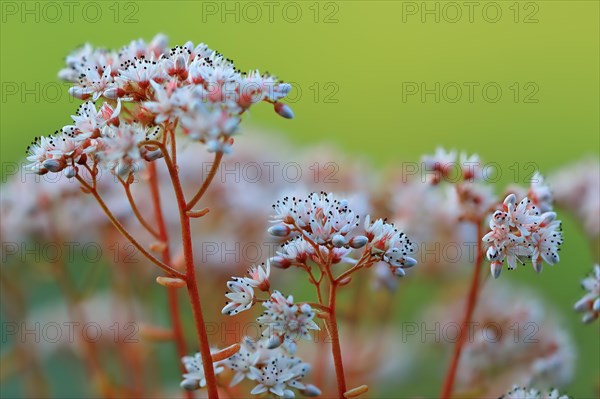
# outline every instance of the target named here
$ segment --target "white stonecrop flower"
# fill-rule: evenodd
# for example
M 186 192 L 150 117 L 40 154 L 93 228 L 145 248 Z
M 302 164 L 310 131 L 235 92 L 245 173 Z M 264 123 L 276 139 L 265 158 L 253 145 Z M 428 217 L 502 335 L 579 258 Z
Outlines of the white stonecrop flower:
M 278 291 L 274 291 L 269 300 L 262 303 L 266 309 L 262 315 L 256 319 L 260 325 L 266 327 L 263 333 L 263 337 L 269 337 L 269 348 L 275 348 L 284 343 L 290 344 L 291 351 L 293 352 L 294 344 L 299 338 L 310 340 L 309 330 L 319 330 L 318 326 L 313 320 L 315 314 L 310 305 L 305 303 L 301 304 L 294 304 L 292 296 L 285 297 Z
M 252 287 L 257 288 L 262 291 L 269 291 L 270 287 L 269 279 L 270 273 L 270 263 L 268 259 L 265 265 L 265 262 L 261 265 L 255 265 L 251 267 L 248 271 L 249 277 L 244 278 L 244 281 L 252 286 Z
M 227 287 L 231 292 L 224 294 L 230 300 L 222 310 L 222 314 L 234 315 L 250 308 L 254 303 L 254 290 L 252 285 L 243 278 L 233 277 L 232 280 L 227 282 Z
M 187 372 L 183 376 L 183 381 L 179 384 L 182 388 L 190 391 L 205 387 L 207 383 L 203 367 L 202 359 L 200 353 L 197 353 L 193 356 L 185 356 L 181 358 Z M 213 365 L 215 374 L 218 374 L 224 371 L 224 367 L 220 365 L 223 362 L 215 362 Z M 211 350 L 211 353 L 217 352 L 217 350 Z
M 105 126 L 102 131 L 102 147 L 97 153 L 98 157 L 104 164 L 104 165 L 116 175 L 125 178 L 130 174 L 140 168 L 143 155 L 143 150 L 139 145 L 148 139 L 146 130 L 139 124 L 128 124 L 122 123 L 118 127 L 112 126 Z
M 550 265 L 558 264 L 559 258 L 558 252 L 563 241 L 561 222 L 557 220 L 554 212 L 541 212 L 539 207 L 527 197 L 523 198 L 517 205 L 515 194 L 510 194 L 504 201 L 502 210 L 495 211 L 490 220 L 489 225 L 491 230 L 482 239 L 487 247 L 487 257 L 491 264 L 491 273 L 495 278 L 499 277 L 505 259 L 509 270 L 515 270 L 517 263 L 524 264 L 524 259 L 528 258 L 532 259 L 532 265 L 538 273 L 542 270 L 543 261 Z
M 416 260 L 408 255 L 414 252 L 413 244 L 407 236 L 392 224 L 388 223 L 382 219 L 378 219 L 371 223 L 370 215 L 366 215 L 364 227 L 366 236 L 369 241 L 368 247 L 371 251 L 371 255 L 379 258 L 388 264 L 395 275 L 401 277 L 405 275 L 404 269 L 409 268 L 417 264 Z
M 598 318 L 600 313 L 600 265 L 595 265 L 591 274 L 582 280 L 581 285 L 587 293 L 574 305 L 574 309 L 579 312 L 583 312 L 584 314 L 582 319 L 584 323 L 588 323 L 592 322 Z
M 284 355 L 271 357 L 261 368 L 253 367 L 250 368 L 251 377 L 257 384 L 250 393 L 253 395 L 257 395 L 268 392 L 280 397 L 289 398 L 294 398 L 296 394 L 287 387 L 291 387 L 302 390 L 305 389 L 305 385 L 299 381 L 310 370 L 310 366 L 297 358 Z
M 561 395 L 557 389 L 553 389 L 548 392 L 542 392 L 536 389 L 531 388 L 531 389 L 515 386 L 514 385 L 513 389 L 501 397 L 500 399 L 570 399 L 570 397 L 566 395 Z
M 238 384 L 246 378 L 252 379 L 251 368 L 255 366 L 259 361 L 261 357 L 261 353 L 259 350 L 260 343 L 256 343 L 246 336 L 241 342 L 239 351 L 224 361 L 223 365 L 231 369 L 235 373 L 229 385 L 232 387 Z
M 317 244 L 331 243 L 334 236 L 339 235 L 344 237 L 358 227 L 360 217 L 349 208 L 347 200 L 335 198 L 333 193 L 313 193 L 304 199 L 293 197 L 285 197 L 272 206 L 274 210 L 273 222 L 278 223 L 269 230 L 274 235 L 280 231 L 299 229 L 305 235 Z
M 292 265 L 299 266 L 306 265 L 307 262 L 315 252 L 314 247 L 307 242 L 302 236 L 298 236 L 291 239 L 281 245 L 281 249 L 276 252 L 276 256 L 270 259 L 270 263 L 279 268 L 285 269 Z

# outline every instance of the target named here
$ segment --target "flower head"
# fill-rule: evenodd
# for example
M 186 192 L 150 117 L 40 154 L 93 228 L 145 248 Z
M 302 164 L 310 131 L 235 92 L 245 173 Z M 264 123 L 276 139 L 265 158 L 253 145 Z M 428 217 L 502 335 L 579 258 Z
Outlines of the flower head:
M 262 335 L 269 338 L 270 347 L 277 347 L 285 342 L 290 343 L 296 342 L 298 338 L 310 339 L 309 330 L 319 330 L 318 326 L 313 320 L 315 314 L 310 305 L 306 304 L 294 304 L 292 296 L 285 297 L 278 291 L 274 291 L 269 300 L 262 304 L 266 309 L 262 315 L 256 320 L 262 325 L 267 326 Z
M 558 252 L 563 241 L 561 229 L 561 221 L 555 220 L 556 214 L 552 212 L 541 213 L 540 209 L 533 201 L 526 197 L 517 204 L 515 195 L 511 194 L 503 201 L 502 210 L 496 210 L 491 217 L 489 224 L 491 230 L 482 239 L 487 247 L 487 257 L 490 262 L 492 275 L 496 278 L 500 275 L 503 263 L 506 259 L 509 271 L 515 269 L 517 263 L 524 264 L 524 259 L 532 258 L 532 265 L 537 272 L 541 272 L 543 261 L 552 266 L 559 261 Z
M 231 281 L 227 282 L 227 287 L 231 292 L 224 294 L 230 300 L 222 310 L 222 314 L 234 315 L 250 308 L 254 303 L 254 290 L 252 285 L 244 278 L 233 277 Z

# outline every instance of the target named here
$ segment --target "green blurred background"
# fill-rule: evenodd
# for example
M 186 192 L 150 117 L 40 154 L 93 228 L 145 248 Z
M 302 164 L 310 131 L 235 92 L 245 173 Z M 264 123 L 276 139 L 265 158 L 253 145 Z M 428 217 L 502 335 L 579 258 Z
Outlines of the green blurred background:
M 486 161 L 500 163 L 503 173 L 500 185 L 517 180 L 511 165 L 519 162 L 519 183 L 524 183 L 527 162 L 535 162 L 543 174 L 588 155 L 599 156 L 599 1 L 474 2 L 472 11 L 462 2 L 343 1 L 249 2 L 136 1 L 80 2 L 3 2 L 0 42 L 2 94 L 0 124 L 2 165 L 20 160 L 31 137 L 49 133 L 68 122 L 79 102 L 66 95 L 67 86 L 55 78 L 68 52 L 85 42 L 113 49 L 139 37 L 149 40 L 159 31 L 169 35 L 171 44 L 204 42 L 233 58 L 240 69 L 260 68 L 295 84 L 291 102 L 297 117 L 292 121 L 274 117 L 269 106 L 256 107 L 247 123 L 279 131 L 303 146 L 327 140 L 354 154 L 366 155 L 379 167 L 416 159 L 440 145 L 478 153 Z M 536 277 L 531 270 L 503 275 L 502 279 L 523 281 L 545 295 L 551 306 L 559 310 L 576 340 L 579 357 L 575 381 L 568 392 L 578 398 L 592 397 L 590 387 L 597 381 L 600 365 L 597 327 L 580 326 L 580 315 L 571 313 L 572 304 L 582 295 L 577 281 L 590 270 L 593 258 L 582 232 L 565 216 L 565 241 L 561 264 Z M 409 285 L 398 310 L 409 318 L 421 309 L 414 304 L 438 291 L 440 287 Z M 402 392 L 429 397 L 437 394 L 442 375 L 424 375 Z M 439 103 L 433 93 L 421 98 L 422 83 L 434 91 L 438 82 Z M 471 99 L 466 81 L 474 88 Z M 420 91 L 411 95 L 406 90 L 416 88 Z M 461 87 L 463 94 L 457 97 L 456 87 Z M 497 87 L 503 91 L 495 102 Z

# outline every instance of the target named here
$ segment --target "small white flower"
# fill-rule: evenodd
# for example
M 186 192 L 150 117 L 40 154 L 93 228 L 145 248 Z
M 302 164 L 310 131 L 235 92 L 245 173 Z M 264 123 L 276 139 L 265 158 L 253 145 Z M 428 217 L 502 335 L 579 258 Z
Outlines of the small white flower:
M 581 283 L 583 288 L 587 293 L 575 304 L 574 309 L 579 312 L 583 312 L 584 314 L 582 319 L 584 323 L 588 323 L 598 319 L 600 312 L 600 265 L 595 265 L 591 274 L 591 275 L 583 279 Z
M 269 281 L 270 271 L 270 263 L 268 259 L 266 264 L 256 266 L 252 266 L 248 271 L 250 278 L 244 278 L 244 281 L 248 283 L 253 287 L 263 291 L 268 291 L 270 287 Z
M 252 379 L 252 375 L 250 369 L 256 365 L 260 359 L 261 355 L 259 348 L 260 343 L 253 342 L 250 338 L 246 337 L 242 340 L 239 351 L 224 361 L 224 365 L 235 371 L 235 373 L 229 385 L 233 387 L 246 378 Z
M 224 294 L 230 300 L 222 310 L 222 314 L 234 315 L 250 308 L 254 303 L 254 290 L 251 284 L 244 278 L 233 277 L 232 280 L 227 282 L 227 287 L 231 292 Z
M 274 291 L 269 300 L 262 304 L 266 309 L 263 315 L 256 319 L 261 325 L 265 325 L 266 329 L 263 332 L 263 336 L 270 337 L 272 347 L 276 347 L 285 342 L 295 342 L 300 338 L 310 340 L 309 330 L 319 330 L 318 326 L 313 320 L 315 314 L 311 307 L 306 303 L 298 305 L 293 302 L 293 297 L 289 295 L 286 299 L 279 291 Z
M 183 389 L 192 390 L 205 387 L 207 383 L 203 367 L 202 359 L 200 353 L 197 353 L 193 356 L 185 356 L 181 359 L 184 365 L 187 373 L 183 374 L 183 380 L 180 385 Z M 214 364 L 214 373 L 217 374 L 221 373 L 225 368 L 221 366 L 219 361 Z M 211 354 L 217 351 L 215 350 L 211 350 Z

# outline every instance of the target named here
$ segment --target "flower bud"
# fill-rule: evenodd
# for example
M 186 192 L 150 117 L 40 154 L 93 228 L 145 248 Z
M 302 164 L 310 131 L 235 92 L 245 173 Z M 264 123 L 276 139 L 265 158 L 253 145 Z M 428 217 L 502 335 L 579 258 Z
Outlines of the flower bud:
M 79 99 L 84 100 L 86 100 L 92 96 L 90 94 L 85 92 L 83 88 L 75 86 L 74 86 L 70 88 L 69 87 L 68 93 L 72 96 Z
M 56 159 L 46 159 L 46 160 L 42 162 L 42 166 L 49 171 L 52 172 L 57 173 L 55 172 L 60 172 L 64 167 L 63 163 L 60 160 Z
M 406 256 L 404 259 L 403 267 L 408 268 L 415 266 L 417 263 L 417 262 L 414 258 Z
M 276 268 L 285 269 L 289 268 L 291 266 L 291 262 L 289 259 L 279 256 L 275 256 L 269 259 L 270 265 L 276 267 Z
M 199 381 L 194 379 L 185 379 L 180 383 L 180 387 L 186 390 L 191 391 L 199 389 Z
M 367 244 L 369 240 L 366 236 L 356 236 L 352 238 L 351 238 L 349 242 L 350 247 L 356 249 L 357 249 L 361 248 Z
M 163 157 L 163 154 L 161 150 L 159 149 L 151 151 L 146 151 L 143 156 L 145 160 L 150 162 L 153 161 L 154 161 Z
M 493 261 L 490 265 L 491 273 L 494 278 L 498 278 L 500 275 L 502 268 L 502 263 L 497 261 Z
M 583 298 L 576 303 L 575 302 L 574 309 L 576 311 L 584 311 L 589 309 L 589 301 L 587 298 Z
M 503 203 L 504 204 L 506 208 L 511 207 L 513 207 L 516 203 L 517 199 L 515 194 L 509 194 L 505 199 Z
M 319 396 L 322 394 L 321 390 L 314 385 L 310 384 L 306 384 L 305 387 L 304 391 L 303 389 L 303 394 L 308 397 L 314 397 Z
M 286 237 L 290 234 L 291 230 L 289 227 L 283 224 L 278 224 L 273 226 L 268 229 L 268 233 L 274 236 L 279 237 Z
M 393 270 L 394 274 L 398 277 L 404 277 L 406 273 L 405 272 L 401 267 L 398 267 Z
M 76 176 L 77 172 L 77 168 L 73 166 L 67 166 L 63 171 L 64 176 L 68 178 L 72 178 Z
M 336 234 L 332 239 L 332 243 L 336 248 L 340 248 L 347 244 L 345 237 L 339 234 Z
M 276 336 L 278 335 L 274 335 L 270 337 L 266 345 L 267 349 L 274 349 L 279 347 L 282 343 L 282 337 Z
M 294 113 L 290 107 L 286 104 L 278 102 L 277 101 L 274 105 L 274 109 L 276 113 L 283 117 L 287 119 L 293 119 L 294 117 Z
M 538 257 L 532 261 L 532 264 L 534 269 L 537 273 L 541 273 L 543 265 L 543 263 L 541 257 Z

